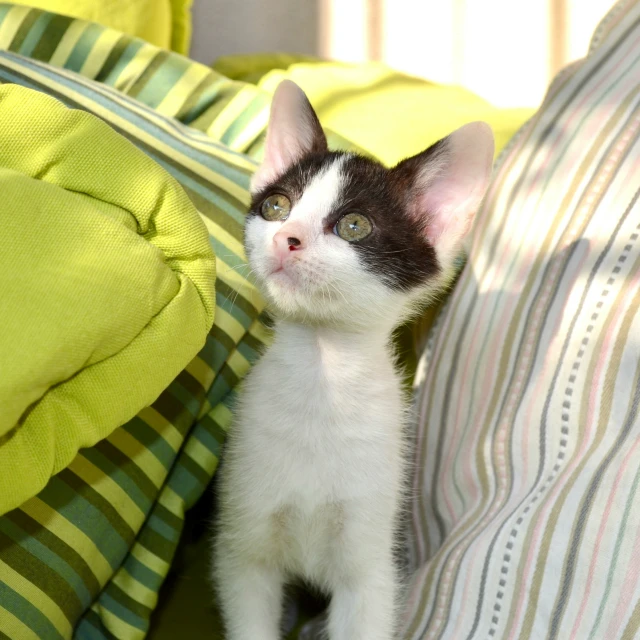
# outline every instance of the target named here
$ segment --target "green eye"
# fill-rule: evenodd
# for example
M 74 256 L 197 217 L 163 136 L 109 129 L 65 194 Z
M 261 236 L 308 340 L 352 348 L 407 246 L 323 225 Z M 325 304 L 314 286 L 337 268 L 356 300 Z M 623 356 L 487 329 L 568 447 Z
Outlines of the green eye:
M 352 242 L 358 241 L 363 239 L 371 233 L 373 228 L 371 223 L 367 217 L 357 213 L 348 213 L 341 218 L 334 227 L 334 231 L 338 236 L 347 241 Z
M 281 194 L 275 194 L 266 198 L 261 205 L 261 214 L 264 219 L 268 221 L 277 221 L 286 219 L 290 213 L 291 205 L 290 199 Z

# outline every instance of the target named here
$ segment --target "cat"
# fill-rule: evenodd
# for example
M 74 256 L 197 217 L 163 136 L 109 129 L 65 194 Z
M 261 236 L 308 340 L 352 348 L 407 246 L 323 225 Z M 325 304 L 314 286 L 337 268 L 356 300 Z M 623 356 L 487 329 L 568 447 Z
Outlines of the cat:
M 267 131 L 265 156 L 251 183 L 252 202 L 245 224 L 245 250 L 257 284 L 275 317 L 274 340 L 247 377 L 229 434 L 220 474 L 217 531 L 214 541 L 213 576 L 228 640 L 278 640 L 285 583 L 298 576 L 330 596 L 327 629 L 329 640 L 390 640 L 397 631 L 400 584 L 394 549 L 406 475 L 404 444 L 405 397 L 390 341 L 393 329 L 450 282 L 461 246 L 489 183 L 495 146 L 490 128 L 482 122 L 467 124 L 428 149 L 390 169 L 357 153 L 331 152 L 318 119 L 303 91 L 290 81 L 282 81 L 274 94 Z

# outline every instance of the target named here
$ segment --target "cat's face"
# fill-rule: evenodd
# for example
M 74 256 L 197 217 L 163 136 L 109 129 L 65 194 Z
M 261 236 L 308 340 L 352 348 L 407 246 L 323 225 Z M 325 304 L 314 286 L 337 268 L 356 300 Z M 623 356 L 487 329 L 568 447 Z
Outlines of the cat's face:
M 355 155 L 324 152 L 307 155 L 283 174 L 255 193 L 246 226 L 245 241 L 250 264 L 270 302 L 282 313 L 314 319 L 318 316 L 325 319 L 359 316 L 368 312 L 373 314 L 394 304 L 394 300 L 436 277 L 440 270 L 434 249 L 422 232 L 418 221 L 407 214 L 400 187 L 389 170 L 370 160 Z
M 461 140 L 448 145 L 447 139 L 391 169 L 358 155 L 328 152 L 321 127 L 304 94 L 290 81 L 278 87 L 272 107 L 265 158 L 252 183 L 252 203 L 245 227 L 245 243 L 248 259 L 260 288 L 278 315 L 309 323 L 363 324 L 400 318 L 404 307 L 442 286 L 451 271 L 452 261 L 485 190 L 493 154 L 492 135 L 483 127 L 471 137 L 484 143 L 480 155 L 471 152 L 471 167 L 455 167 Z M 470 200 L 461 212 L 449 202 L 455 189 L 454 201 Z

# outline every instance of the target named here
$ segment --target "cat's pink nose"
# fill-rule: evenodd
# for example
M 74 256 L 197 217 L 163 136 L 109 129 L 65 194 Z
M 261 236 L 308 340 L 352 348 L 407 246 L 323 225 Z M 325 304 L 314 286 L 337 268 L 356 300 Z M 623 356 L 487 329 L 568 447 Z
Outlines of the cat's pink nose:
M 289 252 L 300 250 L 304 248 L 304 243 L 300 236 L 302 236 L 293 229 L 282 229 L 274 235 L 273 239 L 277 252 L 284 257 Z

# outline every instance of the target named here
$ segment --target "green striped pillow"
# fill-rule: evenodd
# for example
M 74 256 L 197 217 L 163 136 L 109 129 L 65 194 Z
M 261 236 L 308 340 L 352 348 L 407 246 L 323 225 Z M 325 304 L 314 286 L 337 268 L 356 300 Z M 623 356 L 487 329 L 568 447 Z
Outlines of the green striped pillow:
M 222 142 L 230 149 L 260 159 L 262 152 L 271 96 L 254 85 L 231 80 L 203 65 L 102 25 L 23 6 L 0 2 L 0 48 L 63 68 L 116 89 L 163 115 L 171 117 Z M 327 134 L 331 147 L 355 149 L 355 145 L 329 130 Z
M 405 638 L 456 640 L 468 638 L 617 640 L 640 636 L 640 292 L 640 1 L 620 1 L 598 28 L 588 58 L 566 69 L 553 83 L 539 112 L 517 135 L 503 159 L 478 220 L 467 265 L 422 354 L 416 389 L 417 442 L 412 510 L 412 577 L 403 628 Z
M 169 171 L 178 180 L 201 213 L 217 258 L 216 320 L 203 349 L 152 405 L 93 448 L 82 450 L 67 469 L 56 475 L 39 495 L 0 519 L 0 637 L 50 639 L 76 637 L 99 638 L 144 638 L 162 581 L 168 570 L 179 539 L 185 511 L 197 500 L 213 475 L 229 421 L 234 391 L 268 336 L 260 318 L 263 302 L 245 277 L 242 243 L 243 216 L 248 203 L 247 188 L 254 161 L 114 90 L 65 71 L 9 53 L 0 53 L 0 83 L 12 82 L 47 93 L 69 106 L 95 113 Z

